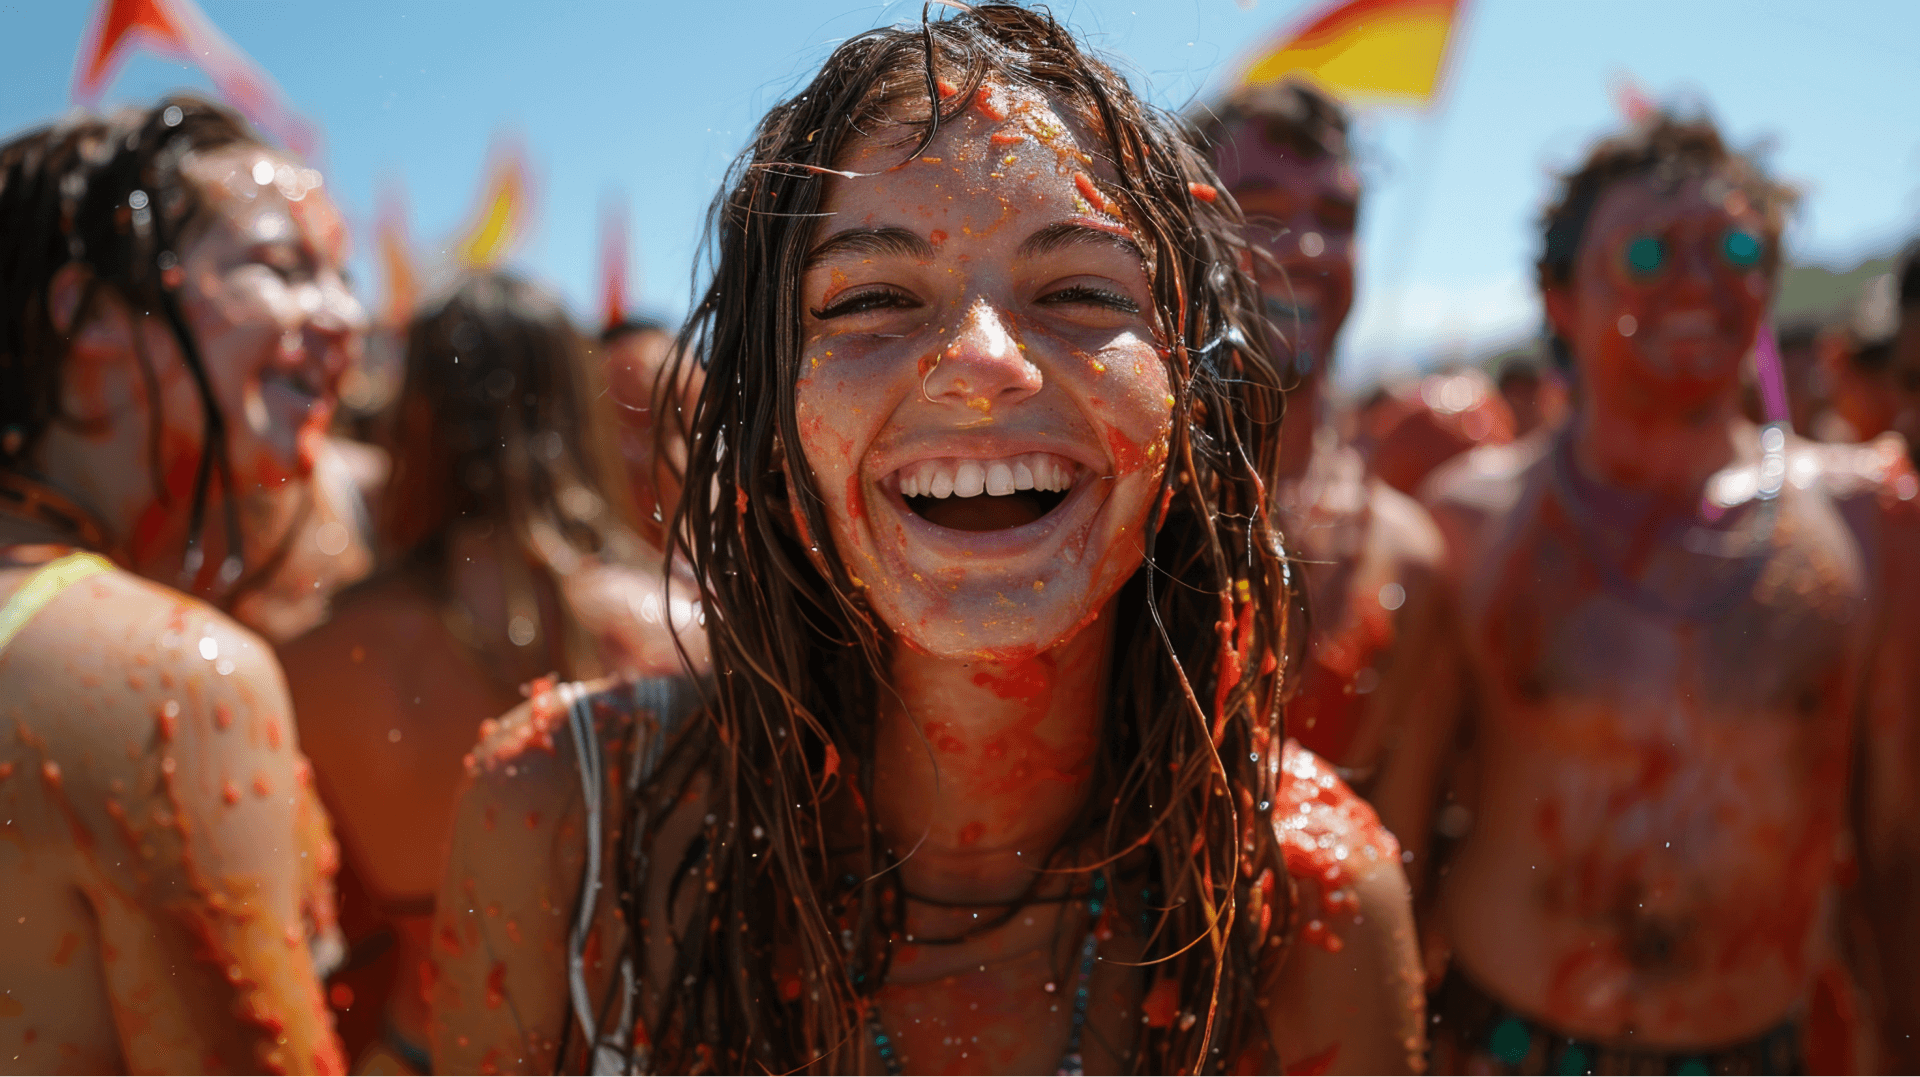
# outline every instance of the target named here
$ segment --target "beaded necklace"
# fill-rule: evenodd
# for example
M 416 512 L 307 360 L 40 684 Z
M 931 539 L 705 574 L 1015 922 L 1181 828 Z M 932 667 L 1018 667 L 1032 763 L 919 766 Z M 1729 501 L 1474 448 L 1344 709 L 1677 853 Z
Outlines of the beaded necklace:
M 1095 872 L 1092 878 L 1092 892 L 1088 900 L 1089 928 L 1080 948 L 1076 987 L 1073 1002 L 1070 1038 L 1055 1074 L 1079 1077 L 1085 1073 L 1081 1047 L 1090 999 L 1089 985 L 1098 947 L 1098 926 L 1104 910 L 1107 882 L 1103 872 Z M 877 1005 L 869 1004 L 865 1013 L 869 1035 L 887 1073 L 893 1077 L 904 1073 L 896 1046 L 881 1022 Z

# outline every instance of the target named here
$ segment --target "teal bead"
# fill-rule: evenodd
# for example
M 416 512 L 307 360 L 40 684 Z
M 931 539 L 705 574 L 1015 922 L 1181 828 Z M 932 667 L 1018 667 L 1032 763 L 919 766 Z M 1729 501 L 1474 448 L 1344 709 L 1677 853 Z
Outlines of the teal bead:
M 1588 1051 L 1579 1045 L 1569 1045 L 1560 1056 L 1556 1073 L 1563 1075 L 1584 1075 L 1589 1073 L 1592 1063 Z
M 1493 1029 L 1489 1045 L 1493 1054 L 1506 1064 L 1516 1066 L 1525 1060 L 1531 1050 L 1532 1036 L 1525 1022 L 1516 1017 L 1507 1017 Z

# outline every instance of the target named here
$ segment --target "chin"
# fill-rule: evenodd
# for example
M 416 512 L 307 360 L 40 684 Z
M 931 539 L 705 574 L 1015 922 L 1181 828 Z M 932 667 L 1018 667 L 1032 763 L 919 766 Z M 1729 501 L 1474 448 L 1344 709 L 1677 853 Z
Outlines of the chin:
M 904 646 L 921 653 L 950 660 L 1021 661 L 1064 644 L 1097 619 L 1100 610 L 1143 562 L 1136 538 L 1144 518 L 1145 494 L 1158 479 L 1157 468 L 1129 474 L 1116 482 L 1104 477 L 1105 467 L 1054 455 L 1008 477 L 969 482 L 958 461 L 959 491 L 945 477 L 946 459 L 887 469 L 866 484 L 858 522 L 836 521 L 836 543 L 865 566 L 849 565 L 880 618 Z

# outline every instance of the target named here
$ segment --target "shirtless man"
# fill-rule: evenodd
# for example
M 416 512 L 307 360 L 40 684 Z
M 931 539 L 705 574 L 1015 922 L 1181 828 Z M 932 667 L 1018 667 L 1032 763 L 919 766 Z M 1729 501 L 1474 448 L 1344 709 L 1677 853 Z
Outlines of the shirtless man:
M 0 1045 L 9 1070 L 29 1072 L 339 1072 L 344 1065 L 315 976 L 339 956 L 331 876 L 338 857 L 299 750 L 281 669 L 263 640 L 208 603 L 217 602 L 283 632 L 320 613 L 312 595 L 353 540 L 313 482 L 338 376 L 356 349 L 365 318 L 341 280 L 344 231 L 317 174 L 258 144 L 235 116 L 190 98 L 104 120 L 84 117 L 19 136 L 0 154 L 0 582 L 0 816 Z
M 1258 250 L 1257 275 L 1283 355 L 1291 361 L 1292 384 L 1282 428 L 1282 452 L 1274 492 L 1285 536 L 1304 570 L 1314 629 L 1302 685 L 1288 708 L 1288 729 L 1300 742 L 1360 782 L 1371 772 L 1379 742 L 1375 703 L 1407 597 L 1425 588 L 1440 558 L 1440 537 L 1421 506 L 1368 473 L 1360 454 L 1341 438 L 1325 395 L 1334 342 L 1351 306 L 1354 287 L 1354 234 L 1360 190 L 1347 143 L 1347 118 L 1338 104 L 1306 84 L 1291 81 L 1237 93 L 1202 127 L 1220 175 L 1246 215 Z
M 1750 161 L 1726 149 L 1710 123 L 1659 117 L 1595 148 L 1547 214 L 1540 280 L 1552 327 L 1574 355 L 1582 387 L 1575 419 L 1553 438 L 1477 449 L 1434 476 L 1427 500 L 1450 545 L 1443 582 L 1415 616 L 1399 675 L 1411 684 L 1377 795 L 1383 817 L 1413 853 L 1412 871 L 1438 890 L 1426 927 L 1436 962 L 1451 947 L 1451 966 L 1433 998 L 1434 1068 L 1440 1072 L 1806 1072 L 1805 1011 L 1829 952 L 1831 901 L 1848 846 L 1849 773 L 1861 730 L 1902 724 L 1902 661 L 1880 600 L 1914 541 L 1901 520 L 1897 461 L 1878 450 L 1821 448 L 1740 415 L 1740 373 L 1773 291 L 1786 195 Z M 1912 794 L 1896 767 L 1866 770 L 1862 802 L 1884 811 Z

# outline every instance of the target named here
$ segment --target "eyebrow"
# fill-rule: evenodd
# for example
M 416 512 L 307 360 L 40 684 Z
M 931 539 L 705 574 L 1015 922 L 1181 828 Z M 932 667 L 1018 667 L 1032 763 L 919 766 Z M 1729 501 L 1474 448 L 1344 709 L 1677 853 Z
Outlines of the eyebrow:
M 932 258 L 935 250 L 930 242 L 910 230 L 898 227 L 846 229 L 818 244 L 806 257 L 804 267 L 809 268 L 831 256 L 844 254 L 897 255 L 921 258 Z
M 1146 257 L 1143 251 L 1132 239 L 1107 229 L 1073 221 L 1065 221 L 1046 226 L 1028 237 L 1019 248 L 1020 257 L 1035 257 L 1078 244 L 1093 243 L 1118 247 L 1145 263 Z

